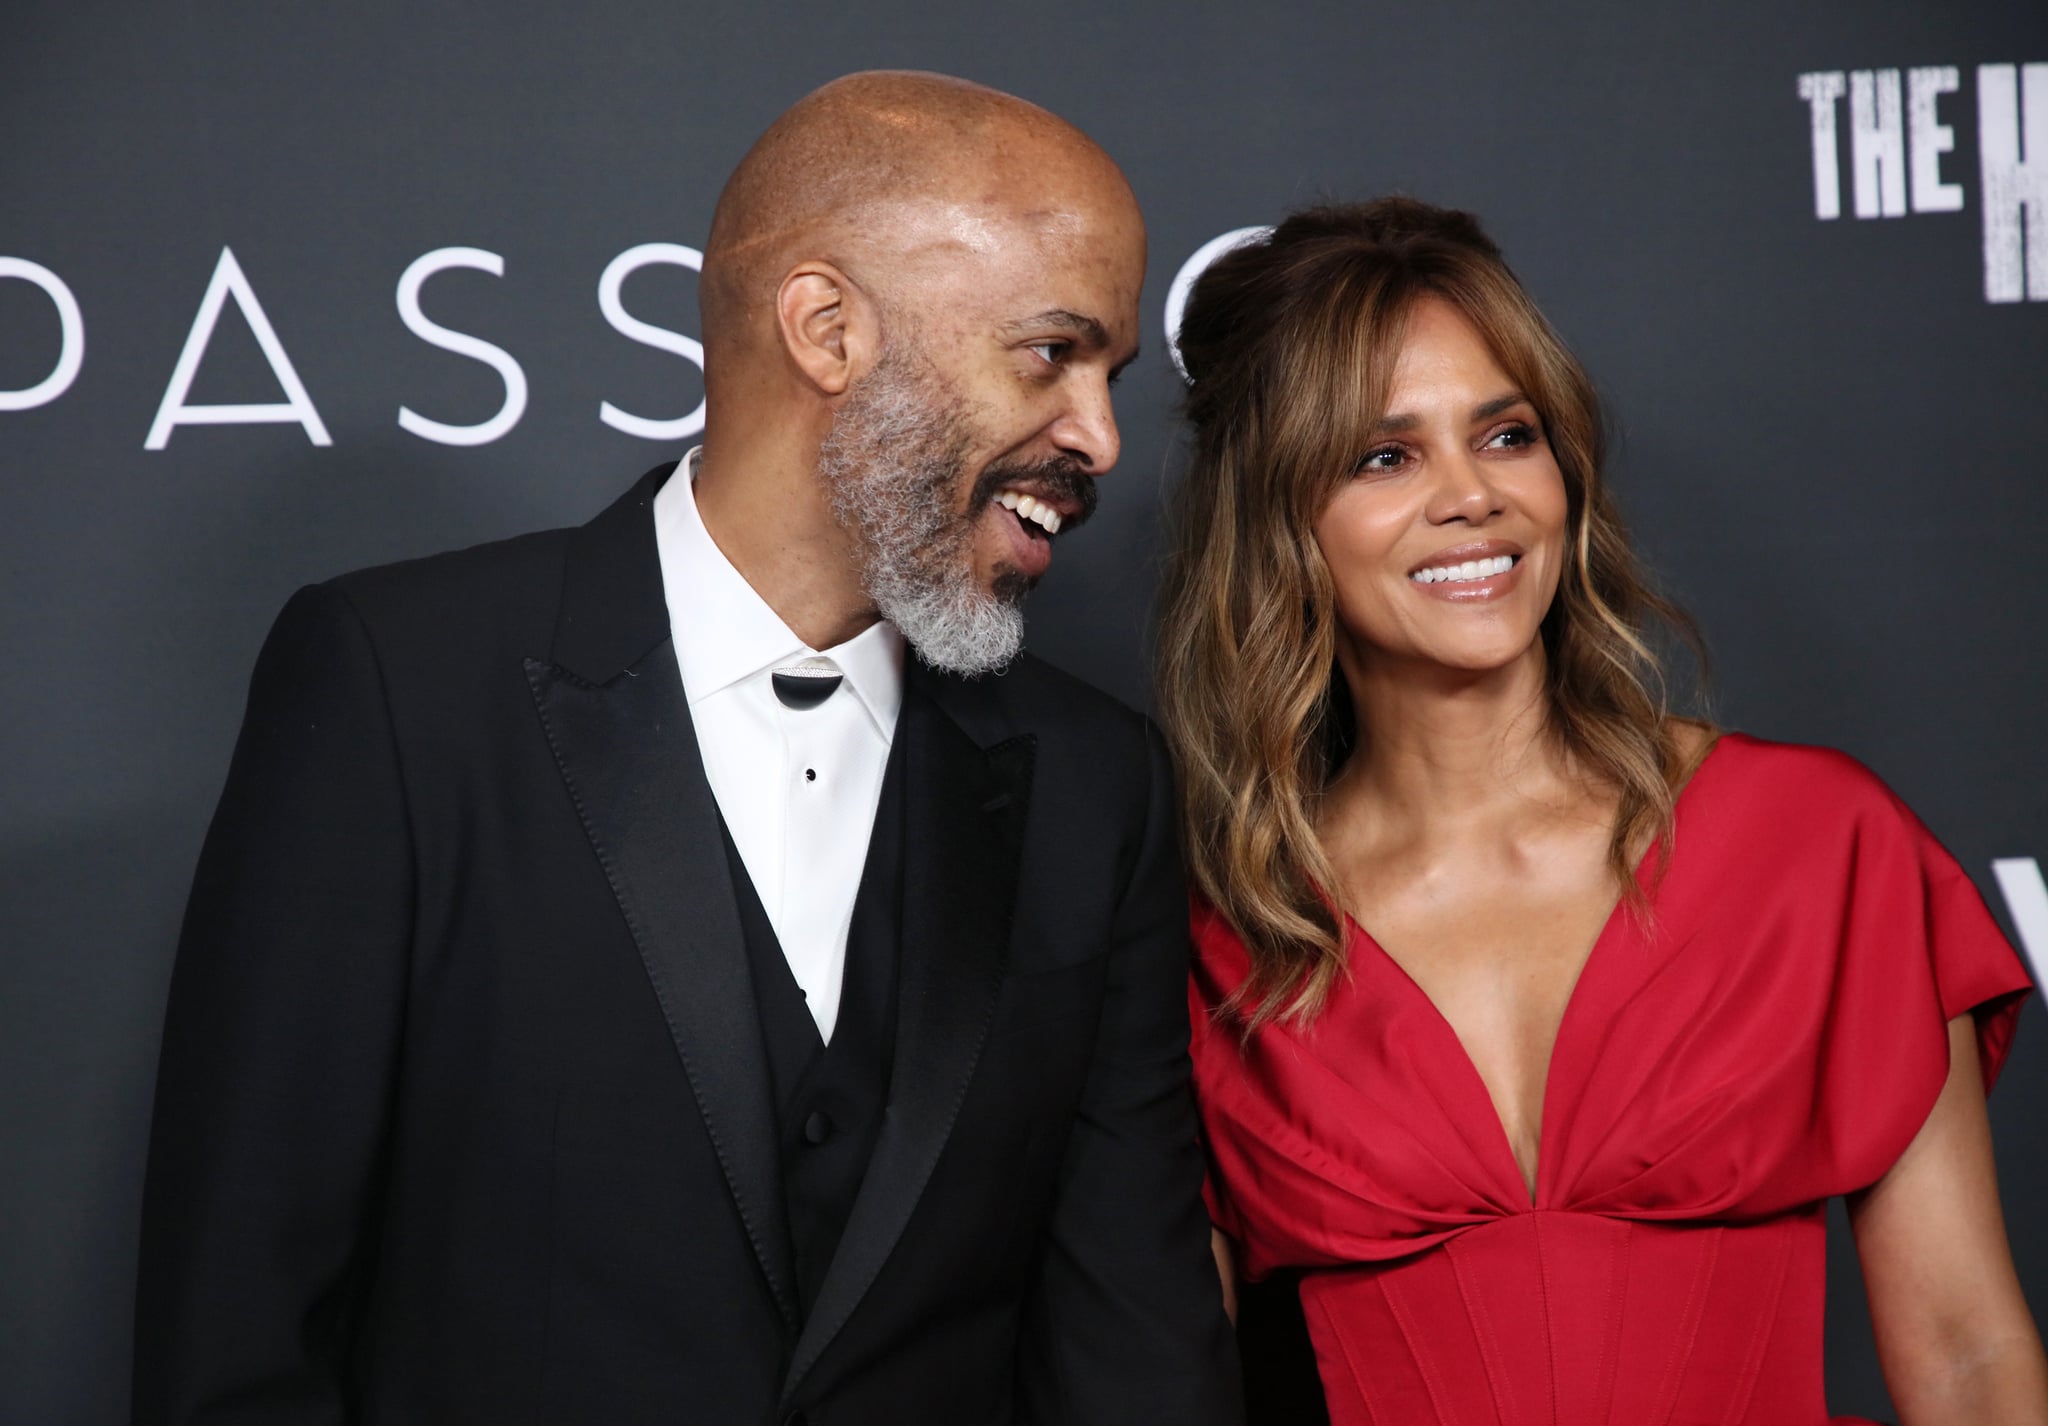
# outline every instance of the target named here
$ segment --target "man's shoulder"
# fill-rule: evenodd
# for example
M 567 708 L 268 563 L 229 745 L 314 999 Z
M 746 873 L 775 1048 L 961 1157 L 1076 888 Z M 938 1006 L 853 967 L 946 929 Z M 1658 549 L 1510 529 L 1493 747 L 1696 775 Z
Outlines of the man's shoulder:
M 1023 653 L 994 681 L 1007 707 L 1020 725 L 1038 728 L 1055 728 L 1084 745 L 1097 746 L 1107 743 L 1140 747 L 1157 733 L 1148 717 L 1112 694 L 1031 653 Z
M 298 591 L 274 624 L 266 649 L 282 640 L 321 643 L 332 637 L 359 644 L 373 661 L 388 696 L 401 706 L 440 706 L 454 689 L 495 689 L 509 670 L 517 678 L 526 658 L 547 655 L 556 629 L 570 530 L 556 528 L 338 574 Z
M 557 632 L 572 628 L 583 640 L 572 647 L 604 663 L 620 650 L 589 644 L 589 630 L 619 629 L 625 641 L 643 648 L 653 629 L 665 634 L 667 627 L 651 508 L 654 495 L 673 462 L 652 469 L 584 524 L 544 530 L 456 550 L 356 571 L 329 581 L 325 588 L 350 603 L 374 637 L 417 650 L 437 652 L 455 643 L 496 654 L 513 647 L 523 656 L 542 657 L 558 646 Z
M 557 607 L 571 562 L 605 567 L 600 573 L 615 573 L 639 554 L 650 571 L 656 566 L 650 503 L 668 464 L 645 474 L 587 521 L 361 569 L 334 577 L 326 583 L 358 606 L 366 618 L 385 613 L 402 619 L 442 614 L 512 613 L 538 604 L 551 612 Z
M 1020 654 L 1003 672 L 999 681 L 1019 698 L 1041 702 L 1049 708 L 1068 708 L 1079 716 L 1092 716 L 1127 722 L 1132 720 L 1143 721 L 1143 715 L 1116 696 L 1036 654 L 1027 651 Z
M 564 556 L 573 527 L 532 532 L 472 546 L 356 569 L 323 581 L 349 601 L 367 621 L 406 620 L 442 614 L 479 613 L 516 607 L 530 597 L 544 598 L 550 605 L 558 593 Z

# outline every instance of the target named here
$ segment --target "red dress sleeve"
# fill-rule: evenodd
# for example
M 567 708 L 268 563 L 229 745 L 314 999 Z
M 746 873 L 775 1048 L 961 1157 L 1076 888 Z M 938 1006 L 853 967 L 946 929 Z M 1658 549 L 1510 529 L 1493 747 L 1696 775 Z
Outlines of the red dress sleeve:
M 2002 1069 L 2031 980 L 1965 871 L 1914 814 L 1873 775 L 1846 757 L 1836 758 L 1843 785 L 1836 806 L 1848 812 L 1847 845 L 1841 848 L 1840 934 L 1823 1034 L 1813 1169 L 1825 1194 L 1849 1192 L 1877 1181 L 1907 1147 L 1929 1114 L 1950 1070 L 1946 1022 L 1965 1013 L 1973 1014 L 1986 1091 Z

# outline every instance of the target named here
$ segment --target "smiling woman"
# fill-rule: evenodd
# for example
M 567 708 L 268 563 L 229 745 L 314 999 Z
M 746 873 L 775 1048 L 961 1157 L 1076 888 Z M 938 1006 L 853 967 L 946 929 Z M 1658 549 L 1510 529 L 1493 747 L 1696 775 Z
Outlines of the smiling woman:
M 1159 698 L 1183 762 L 1193 872 L 1200 891 L 1240 919 L 1255 966 L 1256 1016 L 1314 1013 L 1344 963 L 1336 911 L 1319 891 L 1334 880 L 1309 808 L 1346 757 L 1356 731 L 1346 682 L 1331 675 L 1347 640 L 1346 600 L 1372 600 L 1367 585 L 1339 586 L 1325 536 L 1344 550 L 1399 500 L 1423 490 L 1408 469 L 1448 470 L 1423 449 L 1420 412 L 1390 405 L 1405 333 L 1484 357 L 1483 391 L 1469 415 L 1489 468 L 1548 472 L 1542 511 L 1552 530 L 1516 607 L 1529 634 L 1541 623 L 1545 657 L 1522 670 L 1542 675 L 1558 738 L 1613 786 L 1618 803 L 1607 859 L 1621 883 L 1645 843 L 1666 828 L 1689 748 L 1663 716 L 1663 674 L 1640 630 L 1659 618 L 1697 647 L 1690 622 L 1646 585 L 1601 477 L 1602 425 L 1592 384 L 1469 217 L 1399 199 L 1299 213 L 1268 239 L 1227 253 L 1198 283 L 1179 334 L 1197 454 L 1179 501 L 1183 529 L 1165 584 Z M 1498 544 L 1497 522 L 1477 542 L 1424 533 L 1400 575 L 1521 553 Z M 1482 626 L 1498 629 L 1510 584 L 1474 586 L 1432 571 L 1416 587 L 1483 606 Z
M 2028 979 L 1959 866 L 1874 776 L 1839 753 L 1762 742 L 1671 715 L 1651 630 L 1690 627 L 1644 583 L 1601 480 L 1600 422 L 1590 383 L 1471 217 L 1404 200 L 1306 212 L 1222 259 L 1197 282 L 1181 332 L 1195 440 L 1162 624 L 1161 705 L 1182 768 L 1194 884 L 1193 1064 L 1211 1162 L 1209 1197 L 1225 1273 L 1301 1272 L 1301 1300 L 1333 1423 L 1658 1421 L 1820 1426 L 1826 1199 L 1847 1194 L 1888 1384 L 1907 1422 L 2048 1422 L 2048 1369 L 2009 1259 L 1992 1170 L 1983 1094 L 2003 1061 Z

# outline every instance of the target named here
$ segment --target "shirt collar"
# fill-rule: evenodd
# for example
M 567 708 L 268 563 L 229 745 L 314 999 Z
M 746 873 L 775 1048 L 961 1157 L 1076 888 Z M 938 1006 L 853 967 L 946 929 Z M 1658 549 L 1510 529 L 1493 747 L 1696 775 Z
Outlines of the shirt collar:
M 692 448 L 656 495 L 653 511 L 658 554 L 676 653 L 687 698 L 692 704 L 743 681 L 815 653 L 832 659 L 885 738 L 892 736 L 902 700 L 905 641 L 893 625 L 882 619 L 848 641 L 827 650 L 811 650 L 783 621 L 722 552 L 703 523 L 694 499 L 693 483 L 702 447 Z

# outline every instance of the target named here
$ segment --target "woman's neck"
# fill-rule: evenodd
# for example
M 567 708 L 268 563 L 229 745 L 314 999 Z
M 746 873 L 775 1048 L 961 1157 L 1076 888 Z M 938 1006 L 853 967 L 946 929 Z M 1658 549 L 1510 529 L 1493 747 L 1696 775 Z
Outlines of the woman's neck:
M 1587 803 L 1589 790 L 1550 728 L 1544 652 L 1540 644 L 1506 668 L 1477 673 L 1365 654 L 1340 656 L 1356 715 L 1356 750 L 1326 796 L 1324 822 L 1365 818 L 1379 834 L 1412 844 L 1507 834 L 1533 811 L 1555 812 Z

